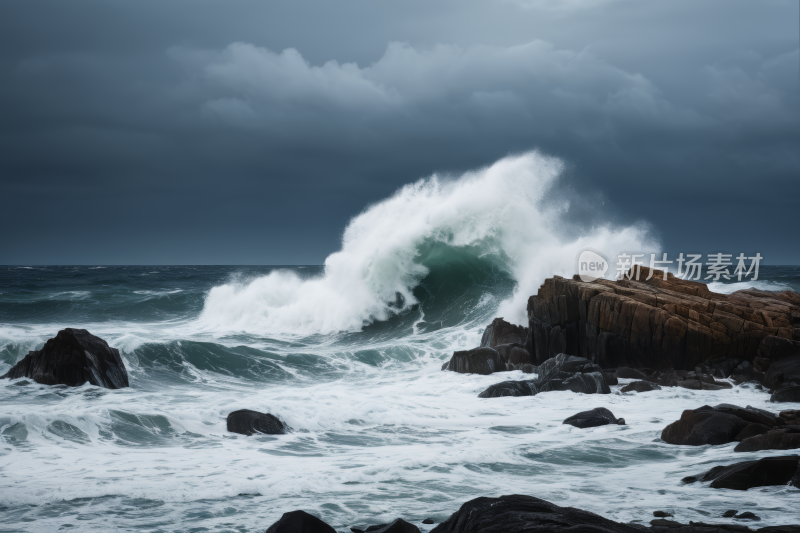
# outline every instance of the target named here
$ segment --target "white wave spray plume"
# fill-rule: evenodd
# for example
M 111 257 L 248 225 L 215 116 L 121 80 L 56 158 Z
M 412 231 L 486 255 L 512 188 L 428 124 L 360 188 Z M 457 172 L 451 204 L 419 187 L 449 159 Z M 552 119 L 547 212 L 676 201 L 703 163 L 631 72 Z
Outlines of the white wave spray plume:
M 290 271 L 277 270 L 247 283 L 232 282 L 212 289 L 207 296 L 199 325 L 208 330 L 241 331 L 262 334 L 308 334 L 358 330 L 371 321 L 387 319 L 393 310 L 387 302 L 395 302 L 397 292 L 404 297 L 406 307 L 417 303 L 412 291 L 429 271 L 420 263 L 419 248 L 425 242 L 437 241 L 455 247 L 475 246 L 482 254 L 493 254 L 518 283 L 511 297 L 499 305 L 498 314 L 513 322 L 523 323 L 528 295 L 535 293 L 541 281 L 554 274 L 572 276 L 576 254 L 581 248 L 590 246 L 612 257 L 620 250 L 654 250 L 658 247 L 643 227 L 598 227 L 577 238 L 565 239 L 555 231 L 564 221 L 564 215 L 542 206 L 564 166 L 560 160 L 533 152 L 504 158 L 486 168 L 465 173 L 457 179 L 443 180 L 435 175 L 403 187 L 391 197 L 370 207 L 351 220 L 344 233 L 341 250 L 326 258 L 324 275 L 310 279 L 302 279 Z

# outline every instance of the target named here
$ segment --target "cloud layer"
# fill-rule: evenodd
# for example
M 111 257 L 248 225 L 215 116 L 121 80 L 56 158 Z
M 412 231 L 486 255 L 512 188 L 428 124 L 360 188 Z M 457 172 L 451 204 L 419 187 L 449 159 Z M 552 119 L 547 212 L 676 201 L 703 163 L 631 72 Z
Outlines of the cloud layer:
M 7 241 L 6 262 L 319 263 L 334 249 L 350 217 L 418 177 L 485 166 L 507 154 L 536 149 L 566 160 L 567 172 L 557 193 L 569 198 L 574 225 L 651 220 L 670 250 L 767 252 L 769 262 L 800 262 L 800 252 L 786 248 L 800 187 L 797 8 L 781 1 L 648 4 L 627 0 L 556 3 L 544 1 L 449 2 L 376 5 L 347 0 L 335 6 L 316 1 L 263 3 L 235 0 L 224 6 L 210 0 L 111 5 L 91 0 L 78 0 L 68 9 L 53 0 L 11 1 L 0 24 L 0 138 L 8 149 L 0 156 L 0 185 L 8 204 L 0 223 L 18 228 Z

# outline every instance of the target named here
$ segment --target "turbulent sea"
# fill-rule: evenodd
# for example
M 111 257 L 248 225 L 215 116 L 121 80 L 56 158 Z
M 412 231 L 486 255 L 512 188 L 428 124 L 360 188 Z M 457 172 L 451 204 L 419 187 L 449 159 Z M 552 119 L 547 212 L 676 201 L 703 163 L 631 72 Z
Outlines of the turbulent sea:
M 42 386 L 26 379 L 0 380 L 0 531 L 263 531 L 284 512 L 303 508 L 343 531 L 402 517 L 418 525 L 426 517 L 443 520 L 470 498 L 518 493 L 592 511 L 614 520 L 650 522 L 654 510 L 670 510 L 678 520 L 716 522 L 726 509 L 749 510 L 763 518 L 758 526 L 800 522 L 797 488 L 769 487 L 740 492 L 679 483 L 682 478 L 722 464 L 788 452 L 732 453 L 734 445 L 685 447 L 660 443 L 660 431 L 686 409 L 725 402 L 777 411 L 800 404 L 769 405 L 768 395 L 747 385 L 717 392 L 672 388 L 641 394 L 585 395 L 554 391 L 533 397 L 478 399 L 478 393 L 494 382 L 525 377 L 519 371 L 478 377 L 439 370 L 454 350 L 478 346 L 483 329 L 495 315 L 521 323 L 527 298 L 545 277 L 571 270 L 576 249 L 590 244 L 602 250 L 643 249 L 654 244 L 637 228 L 598 228 L 579 237 L 558 236 L 548 225 L 557 215 L 541 206 L 544 192 L 559 170 L 556 162 L 528 154 L 449 181 L 432 178 L 409 186 L 354 218 L 344 233 L 342 248 L 321 266 L 272 267 L 152 266 L 0 267 L 0 374 L 63 327 L 85 328 L 120 350 L 130 377 L 130 389 Z M 247 437 L 226 432 L 226 414 L 244 408 L 273 413 L 292 428 L 288 435 Z M 800 291 L 800 267 L 762 267 L 758 282 L 714 283 L 711 289 L 725 293 L 744 287 Z M 581 430 L 561 423 L 571 414 L 598 406 L 608 407 L 628 424 Z

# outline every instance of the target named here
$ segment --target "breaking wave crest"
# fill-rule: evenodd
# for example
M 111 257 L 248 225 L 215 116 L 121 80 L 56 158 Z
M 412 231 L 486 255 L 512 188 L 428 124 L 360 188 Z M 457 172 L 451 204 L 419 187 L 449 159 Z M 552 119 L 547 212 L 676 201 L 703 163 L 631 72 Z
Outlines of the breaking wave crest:
M 415 289 L 431 272 L 430 250 L 458 250 L 505 273 L 515 285 L 496 311 L 503 317 L 519 323 L 524 319 L 526 300 L 546 277 L 556 274 L 572 276 L 576 252 L 588 245 L 612 256 L 620 250 L 654 250 L 658 247 L 643 227 L 614 228 L 609 225 L 587 229 L 580 237 L 564 238 L 560 229 L 571 223 L 569 212 L 551 193 L 563 167 L 560 160 L 533 152 L 504 158 L 488 167 L 466 173 L 452 180 L 435 175 L 400 188 L 393 196 L 370 207 L 351 220 L 344 232 L 341 249 L 327 257 L 323 275 L 305 279 L 285 269 L 248 281 L 232 281 L 209 290 L 198 325 L 206 330 L 307 335 L 359 330 L 366 325 L 418 307 L 421 302 Z

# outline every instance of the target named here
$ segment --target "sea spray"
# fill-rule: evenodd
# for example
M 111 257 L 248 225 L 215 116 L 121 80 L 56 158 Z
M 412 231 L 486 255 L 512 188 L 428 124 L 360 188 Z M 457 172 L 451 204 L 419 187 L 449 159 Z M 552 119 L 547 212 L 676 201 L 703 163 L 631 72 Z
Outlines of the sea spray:
M 289 270 L 277 270 L 247 283 L 231 282 L 215 287 L 209 292 L 199 322 L 201 329 L 251 332 L 265 334 L 326 334 L 342 331 L 358 331 L 367 324 L 382 320 L 419 304 L 413 290 L 430 271 L 423 263 L 422 249 L 435 243 L 468 250 L 479 256 L 489 256 L 497 267 L 507 272 L 517 284 L 512 295 L 499 305 L 498 314 L 513 322 L 523 323 L 527 298 L 545 278 L 554 274 L 572 276 L 575 255 L 579 249 L 590 246 L 612 256 L 621 250 L 655 250 L 658 246 L 643 227 L 595 227 L 572 239 L 559 237 L 561 226 L 567 224 L 568 210 L 554 208 L 552 190 L 563 168 L 561 160 L 534 152 L 504 158 L 489 166 L 448 180 L 436 175 L 403 187 L 391 197 L 372 206 L 351 220 L 344 232 L 341 249 L 326 258 L 324 273 L 318 277 L 302 279 Z

